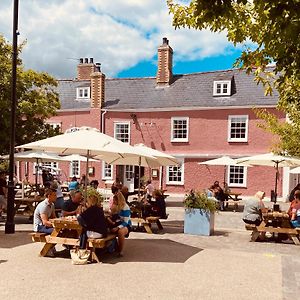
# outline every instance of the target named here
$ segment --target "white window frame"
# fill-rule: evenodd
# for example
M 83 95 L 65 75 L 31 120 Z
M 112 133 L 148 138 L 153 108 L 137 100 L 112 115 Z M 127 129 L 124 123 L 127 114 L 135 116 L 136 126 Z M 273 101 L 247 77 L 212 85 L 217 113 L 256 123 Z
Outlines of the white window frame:
M 57 168 L 58 170 L 59 166 L 58 162 L 41 162 L 43 163 L 39 163 L 39 167 L 40 167 L 38 171 L 38 174 L 41 175 L 42 173 L 42 168 L 43 166 L 48 166 L 53 168 Z M 35 176 L 36 172 L 36 165 L 37 165 L 35 161 L 33 164 L 33 173 Z M 49 168 L 48 170 L 53 172 L 53 170 Z
M 166 169 L 166 184 L 169 185 L 184 185 L 184 159 L 177 159 L 178 163 L 179 162 L 181 169 L 181 181 L 170 181 L 169 178 L 169 174 L 170 168 L 177 167 L 179 166 L 167 166 Z
M 108 164 L 104 161 L 102 161 L 102 179 L 105 180 L 112 180 L 113 178 L 113 165 L 110 165 Z M 107 167 L 110 167 L 111 171 L 111 176 L 106 176 L 106 172 L 105 171 Z
M 77 87 L 76 90 L 76 99 L 90 99 L 90 87 Z M 85 94 L 84 96 L 85 92 L 87 92 L 87 93 L 86 97 Z M 81 93 L 82 91 L 82 95 L 80 95 Z
M 219 81 L 214 81 L 213 90 L 213 96 L 230 96 L 231 94 L 231 80 L 221 80 Z M 227 83 L 227 92 L 225 92 L 223 91 L 225 83 L 226 85 Z M 221 85 L 221 90 L 219 93 L 218 90 L 218 85 Z
M 189 140 L 189 117 L 172 117 L 171 120 L 171 142 L 188 142 Z M 175 138 L 174 135 L 174 121 L 179 121 L 182 120 L 186 121 L 187 126 L 186 131 L 186 137 L 184 138 Z
M 116 130 L 118 125 L 128 125 L 128 142 L 124 142 L 125 143 L 131 144 L 130 143 L 130 134 L 131 136 L 130 132 L 131 134 L 130 122 L 114 122 L 114 138 L 123 142 L 123 141 L 121 140 L 117 137 L 117 133 Z
M 80 173 L 81 175 L 80 168 L 80 161 L 78 160 L 73 160 L 75 161 L 70 161 L 69 170 L 69 175 L 71 178 L 75 176 L 76 178 L 80 178 Z M 76 162 L 78 163 L 78 174 L 74 174 L 73 170 L 74 171 L 73 163 Z
M 47 122 L 48 126 L 49 124 L 50 126 L 51 127 L 55 130 L 57 127 L 59 130 L 59 132 L 61 132 L 62 124 L 62 122 Z
M 227 171 L 227 179 L 228 187 L 247 187 L 247 176 L 248 168 L 246 166 L 242 166 L 234 165 L 232 166 L 227 166 L 228 170 Z M 243 168 L 243 182 L 242 184 L 238 183 L 230 183 L 230 167 L 239 167 Z
M 247 115 L 229 115 L 228 118 L 228 142 L 248 142 L 248 138 L 249 124 L 249 116 Z M 231 137 L 231 131 L 232 119 L 233 119 L 236 118 L 245 119 L 246 127 L 245 133 L 245 137 L 243 138 L 235 138 Z

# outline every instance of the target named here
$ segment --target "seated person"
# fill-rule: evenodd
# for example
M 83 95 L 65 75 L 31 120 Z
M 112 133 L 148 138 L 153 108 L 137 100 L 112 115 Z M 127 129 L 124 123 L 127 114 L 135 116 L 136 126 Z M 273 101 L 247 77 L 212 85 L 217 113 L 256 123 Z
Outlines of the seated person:
M 87 238 L 103 238 L 107 236 L 107 229 L 106 222 L 104 214 L 102 207 L 98 205 L 98 200 L 96 196 L 90 196 L 87 200 L 87 209 L 83 212 L 77 217 L 79 224 L 83 227 L 82 233 L 80 237 L 80 248 L 85 250 L 87 242 Z
M 72 190 L 70 193 L 70 200 L 69 198 L 66 202 L 65 200 L 64 203 L 62 207 L 62 216 L 69 216 L 76 215 L 80 213 L 82 208 L 81 204 L 82 198 L 82 194 L 80 190 Z
M 292 226 L 296 228 L 296 227 L 300 227 L 300 190 L 296 190 L 294 194 L 294 200 L 292 201 L 289 209 L 288 212 L 291 218 L 291 222 Z
M 118 177 L 117 177 L 113 183 L 112 185 L 112 189 L 114 187 L 118 189 L 118 190 L 122 190 L 121 189 L 123 185 Z
M 111 231 L 117 233 L 118 239 L 118 246 L 119 256 L 122 256 L 123 254 L 122 252 L 124 248 L 125 238 L 126 237 L 128 237 L 131 230 L 131 222 L 130 218 L 131 214 L 130 209 L 124 198 L 123 194 L 119 191 L 116 196 L 117 196 L 117 211 L 119 215 L 121 223 L 117 226 L 111 229 Z
M 148 180 L 146 184 L 145 190 L 146 194 L 146 198 L 149 200 L 151 200 L 154 190 L 154 187 L 152 183 L 151 184 L 151 180 Z
M 152 207 L 153 207 L 152 210 L 156 216 L 158 216 L 163 219 L 165 219 L 167 218 L 166 209 L 166 205 L 165 198 L 163 194 L 160 190 L 154 190 L 153 195 L 154 201 L 151 201 Z
M 247 200 L 244 207 L 243 216 L 243 221 L 247 224 L 255 224 L 256 226 L 260 225 L 260 224 L 262 220 L 262 212 L 267 212 L 267 208 L 265 208 L 263 201 L 264 195 L 265 197 L 265 192 L 261 191 L 258 191 L 253 199 Z
M 54 204 L 56 200 L 56 189 L 52 186 L 49 187 L 51 188 L 46 189 L 45 192 L 46 199 L 39 203 L 36 208 L 34 212 L 34 220 L 33 218 L 34 223 L 33 230 L 36 232 L 43 232 L 41 233 L 51 234 L 53 230 L 53 228 L 52 223 L 48 220 L 51 218 L 55 218 L 55 208 Z
M 220 186 L 218 181 L 215 181 L 213 185 L 212 185 L 210 189 L 213 191 L 214 196 L 219 202 L 220 206 L 220 210 L 223 211 L 224 209 L 224 201 L 228 199 L 227 198 L 223 190 Z
M 289 200 L 291 203 L 294 199 L 294 195 L 295 191 L 300 190 L 300 183 L 298 183 L 291 192 L 289 196 Z
M 63 194 L 62 192 L 60 183 L 56 180 L 54 180 L 53 183 L 54 186 L 56 186 L 56 194 L 57 198 L 55 202 L 55 209 L 59 209 L 58 210 L 62 209 L 64 203 L 64 199 Z M 60 215 L 61 214 L 56 211 L 56 216 L 59 217 Z
M 74 176 L 69 184 L 68 188 L 69 190 L 70 191 L 79 189 L 79 184 L 77 180 L 76 176 Z
M 117 195 L 113 195 L 113 199 L 112 204 L 110 208 L 110 216 L 109 216 L 106 218 L 107 222 L 109 228 L 113 228 L 119 226 L 121 223 L 120 218 L 118 212 L 118 200 Z

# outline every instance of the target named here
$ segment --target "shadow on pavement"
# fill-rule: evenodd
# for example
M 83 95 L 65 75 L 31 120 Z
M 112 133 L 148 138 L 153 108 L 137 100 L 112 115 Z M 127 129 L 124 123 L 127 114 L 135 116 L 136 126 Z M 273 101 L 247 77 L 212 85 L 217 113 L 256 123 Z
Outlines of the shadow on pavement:
M 127 239 L 126 242 L 124 256 L 120 258 L 108 253 L 103 254 L 101 258 L 102 262 L 107 263 L 114 264 L 120 262 L 160 262 L 179 263 L 183 263 L 191 257 L 196 254 L 203 250 L 203 249 L 198 248 L 175 242 L 168 239 Z
M 32 231 L 24 231 L 16 232 L 13 234 L 5 234 L 4 230 L 3 232 L 2 230 L 0 233 L 0 248 L 12 248 L 17 247 L 23 245 L 32 243 L 31 238 L 29 235 Z

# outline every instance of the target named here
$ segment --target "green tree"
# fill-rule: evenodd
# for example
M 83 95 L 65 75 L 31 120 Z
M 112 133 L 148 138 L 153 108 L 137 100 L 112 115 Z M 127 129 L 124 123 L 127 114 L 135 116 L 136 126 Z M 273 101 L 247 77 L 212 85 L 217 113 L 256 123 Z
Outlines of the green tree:
M 248 44 L 252 43 L 251 47 L 246 47 L 234 66 L 244 68 L 247 73 L 254 72 L 257 82 L 264 85 L 266 95 L 271 94 L 273 89 L 277 89 L 279 95 L 278 108 L 288 114 L 292 122 L 288 124 L 281 123 L 272 115 L 265 111 L 257 111 L 260 117 L 264 119 L 266 123 L 262 126 L 279 136 L 280 142 L 275 145 L 275 150 L 292 153 L 294 145 L 289 143 L 289 140 L 300 140 L 300 120 L 299 116 L 300 104 L 300 0 L 214 0 L 210 1 L 202 0 L 194 0 L 185 5 L 174 3 L 174 0 L 167 0 L 170 13 L 173 14 L 173 24 L 175 28 L 186 27 L 200 30 L 208 29 L 214 32 L 226 31 L 228 40 L 235 45 L 242 43 Z M 275 63 L 274 69 L 266 68 L 271 63 Z M 300 155 L 300 149 L 296 152 Z
M 53 129 L 50 125 L 45 123 L 46 119 L 54 115 L 60 106 L 57 94 L 55 90 L 57 85 L 57 81 L 47 73 L 41 73 L 31 70 L 25 70 L 21 60 L 19 57 L 17 69 L 17 100 L 18 102 L 16 112 L 16 145 L 22 144 L 57 134 L 57 131 Z M 6 41 L 4 37 L 0 35 L 0 129 L 0 154 L 9 153 L 10 127 L 10 114 L 11 92 L 11 69 L 12 46 Z M 21 52 L 22 45 L 19 49 Z

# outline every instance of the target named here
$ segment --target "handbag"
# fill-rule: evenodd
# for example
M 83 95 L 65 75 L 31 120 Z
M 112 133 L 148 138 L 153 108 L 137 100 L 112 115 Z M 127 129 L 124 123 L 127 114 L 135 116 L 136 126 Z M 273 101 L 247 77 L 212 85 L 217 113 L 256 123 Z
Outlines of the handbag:
M 72 262 L 72 264 L 77 265 L 82 265 L 87 264 L 89 258 L 91 253 L 91 251 L 87 249 L 71 249 L 70 251 Z

